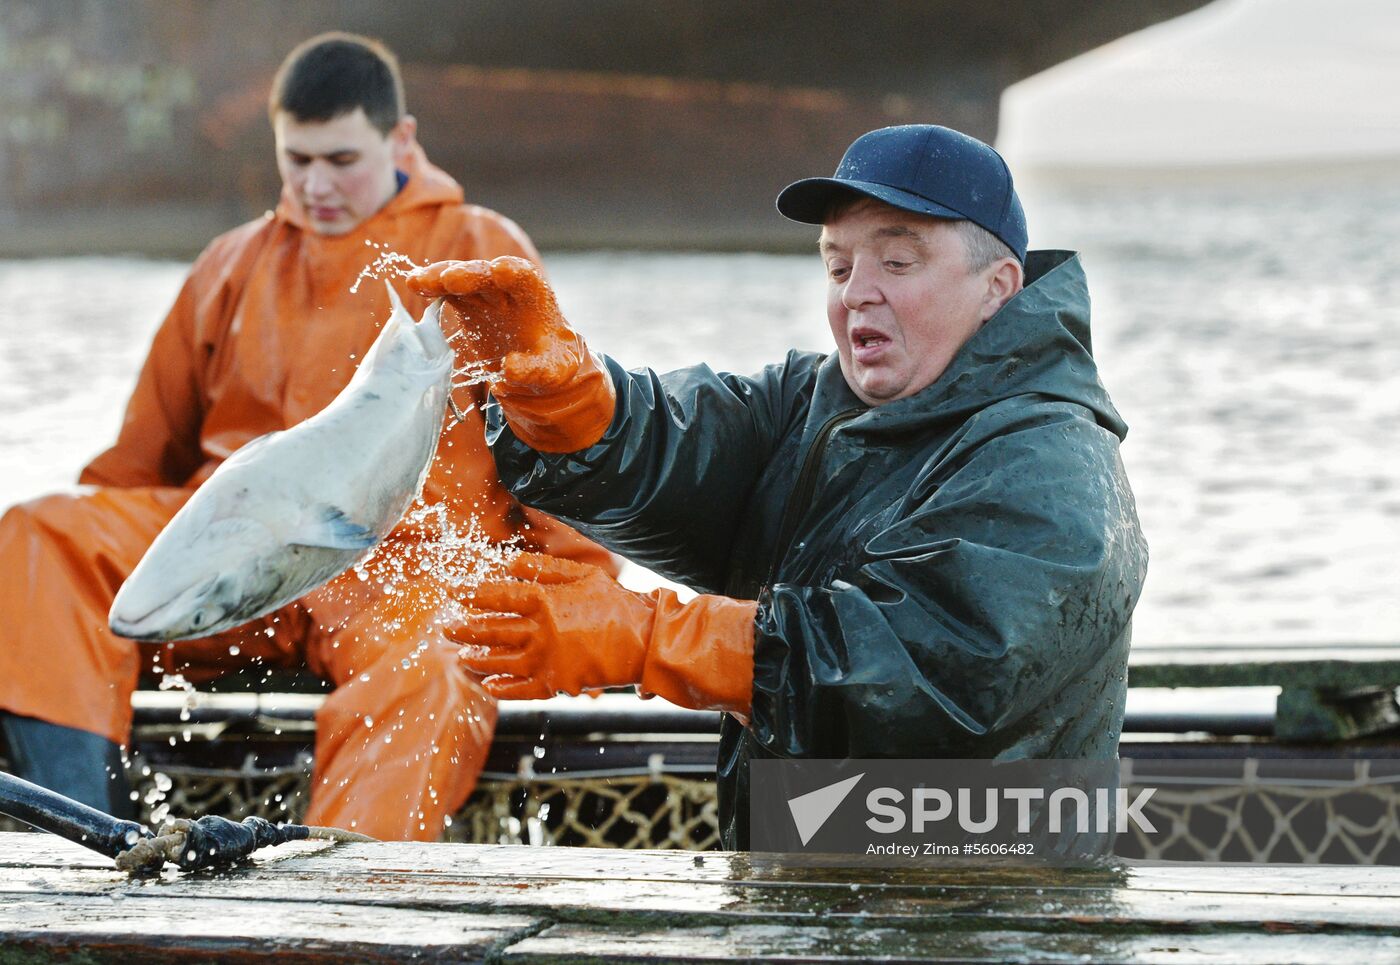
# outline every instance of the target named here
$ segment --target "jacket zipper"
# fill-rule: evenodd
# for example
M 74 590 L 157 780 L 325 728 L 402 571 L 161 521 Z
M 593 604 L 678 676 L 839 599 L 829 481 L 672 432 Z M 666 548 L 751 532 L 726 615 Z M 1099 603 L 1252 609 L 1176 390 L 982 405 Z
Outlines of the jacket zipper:
M 862 413 L 865 409 L 851 409 L 836 414 L 828 418 L 819 430 L 799 472 L 793 491 L 793 497 L 789 502 L 783 518 L 765 586 L 772 586 L 778 568 L 790 548 L 798 522 L 810 506 L 815 486 L 816 473 L 832 434 L 838 426 Z

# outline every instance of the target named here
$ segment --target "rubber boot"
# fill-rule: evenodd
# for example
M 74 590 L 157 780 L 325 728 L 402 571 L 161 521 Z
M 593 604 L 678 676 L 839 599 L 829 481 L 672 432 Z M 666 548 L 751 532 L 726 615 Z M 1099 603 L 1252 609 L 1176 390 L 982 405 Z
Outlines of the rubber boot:
M 130 798 L 130 788 L 125 775 L 120 746 L 99 735 L 33 718 L 0 712 L 0 729 L 5 739 L 11 772 L 16 776 L 52 790 L 118 818 L 135 820 L 136 808 Z

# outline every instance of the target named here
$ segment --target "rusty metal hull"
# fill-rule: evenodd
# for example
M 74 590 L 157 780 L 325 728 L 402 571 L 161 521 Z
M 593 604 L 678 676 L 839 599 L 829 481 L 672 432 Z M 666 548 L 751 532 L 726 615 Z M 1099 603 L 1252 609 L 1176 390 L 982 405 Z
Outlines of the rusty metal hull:
M 264 105 L 271 74 L 291 44 L 322 29 L 341 28 L 381 36 L 402 55 L 409 100 L 430 156 L 467 186 L 471 199 L 511 214 L 546 246 L 781 247 L 810 244 L 810 231 L 785 224 L 771 208 L 776 190 L 797 177 L 829 171 L 852 137 L 875 126 L 912 121 L 942 122 L 990 140 L 996 134 L 998 98 L 1006 85 L 1125 33 L 1202 6 L 1205 0 L 1142 0 L 1105 4 L 1082 0 L 1032 0 L 1007 6 L 959 0 L 889 0 L 851 18 L 849 5 L 663 0 L 408 2 L 221 0 L 203 2 L 14 0 L 0 9 L 0 255 L 115 250 L 188 254 L 216 233 L 273 205 L 278 187 Z

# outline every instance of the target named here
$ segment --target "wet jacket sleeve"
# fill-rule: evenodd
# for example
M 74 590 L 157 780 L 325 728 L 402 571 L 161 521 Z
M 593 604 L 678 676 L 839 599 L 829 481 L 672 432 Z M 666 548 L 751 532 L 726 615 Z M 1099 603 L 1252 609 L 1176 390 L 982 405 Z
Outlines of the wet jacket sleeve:
M 851 579 L 820 586 L 773 585 L 759 602 L 751 730 L 758 741 L 777 754 L 863 757 L 978 756 L 978 747 L 1007 747 L 1018 732 L 1044 733 L 1047 723 L 1037 716 L 1060 687 L 1105 688 L 1121 682 L 1091 680 L 1125 631 L 1145 573 L 1146 553 L 1114 438 L 1075 406 L 1048 402 L 996 419 L 991 411 L 961 440 L 955 453 L 927 467 L 906 497 L 856 549 Z
M 722 593 L 738 520 L 783 431 L 783 423 L 795 409 L 794 397 L 810 390 L 812 366 L 773 365 L 754 378 L 717 374 L 704 365 L 660 375 L 650 371 L 627 372 L 612 359 L 603 359 L 618 391 L 613 422 L 599 443 L 581 452 L 558 455 L 537 452 L 523 445 L 506 426 L 498 404 L 486 406 L 487 436 L 502 480 L 519 500 L 568 522 L 607 547 L 667 577 L 706 593 Z
M 227 266 L 221 244 L 217 242 L 198 258 L 178 295 L 174 305 L 158 329 L 131 396 L 115 444 L 92 460 L 80 474 L 79 483 L 122 487 L 183 485 L 204 461 L 200 446 L 200 431 L 204 415 L 202 381 L 208 356 L 199 336 L 201 316 L 225 311 Z

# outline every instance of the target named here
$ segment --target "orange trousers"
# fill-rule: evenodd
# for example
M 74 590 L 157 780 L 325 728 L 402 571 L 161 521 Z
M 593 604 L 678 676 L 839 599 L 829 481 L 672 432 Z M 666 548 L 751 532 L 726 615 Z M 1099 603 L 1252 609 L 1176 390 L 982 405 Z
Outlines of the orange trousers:
M 456 662 L 457 647 L 437 627 L 445 590 L 419 579 L 390 590 L 349 573 L 270 616 L 211 638 L 165 644 L 136 643 L 111 634 L 106 617 L 116 591 L 158 533 L 191 494 L 189 489 L 83 487 L 72 493 L 47 496 L 13 507 L 0 520 L 0 709 L 99 734 L 121 745 L 129 740 L 132 695 L 142 670 L 181 674 L 195 685 L 240 667 L 307 668 L 336 687 L 318 713 L 314 769 L 307 823 L 353 829 L 384 840 L 435 840 L 474 787 L 495 729 L 496 704 Z

